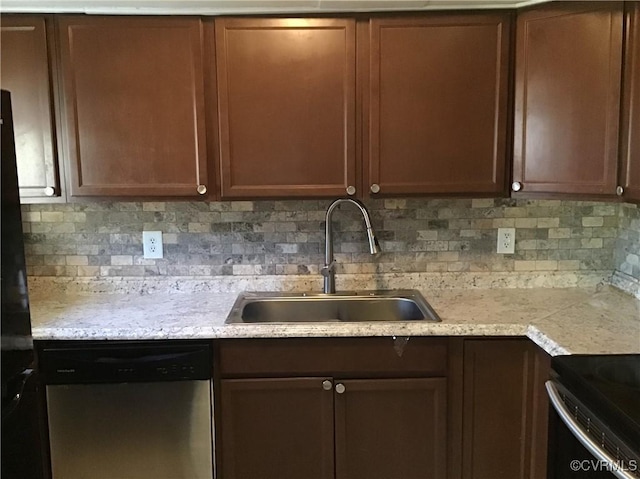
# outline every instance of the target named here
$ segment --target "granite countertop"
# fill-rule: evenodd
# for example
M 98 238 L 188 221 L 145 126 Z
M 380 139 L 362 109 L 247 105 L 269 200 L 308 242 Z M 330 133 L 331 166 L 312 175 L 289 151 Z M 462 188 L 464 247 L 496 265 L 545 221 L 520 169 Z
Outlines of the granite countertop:
M 610 286 L 585 288 L 467 289 L 422 290 L 423 294 L 440 316 L 443 322 L 361 323 L 248 324 L 225 325 L 225 321 L 238 293 L 183 292 L 139 294 L 76 293 L 31 295 L 33 339 L 88 340 L 230 338 L 388 336 L 527 336 L 550 354 L 597 354 L 640 353 L 640 301 Z

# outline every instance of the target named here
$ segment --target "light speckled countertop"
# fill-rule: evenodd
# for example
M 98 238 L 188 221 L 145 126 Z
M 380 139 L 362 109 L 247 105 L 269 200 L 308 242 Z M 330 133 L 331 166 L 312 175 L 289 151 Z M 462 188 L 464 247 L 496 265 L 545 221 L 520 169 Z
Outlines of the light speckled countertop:
M 225 325 L 225 321 L 238 293 L 183 292 L 140 294 L 74 293 L 39 293 L 31 296 L 31 310 L 34 340 L 69 339 L 73 340 L 96 339 L 169 339 L 226 338 L 380 336 L 527 336 L 550 354 L 595 354 L 640 353 L 640 301 L 611 287 L 603 286 L 596 288 L 467 289 L 423 290 L 423 294 L 440 316 L 443 322 L 361 323 L 248 324 Z

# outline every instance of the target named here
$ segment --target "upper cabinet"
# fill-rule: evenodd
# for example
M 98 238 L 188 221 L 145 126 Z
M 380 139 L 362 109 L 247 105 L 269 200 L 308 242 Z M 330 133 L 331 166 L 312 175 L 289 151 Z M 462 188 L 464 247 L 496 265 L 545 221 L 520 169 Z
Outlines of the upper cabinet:
M 507 137 L 511 16 L 507 13 L 476 14 L 435 14 L 402 18 L 375 18 L 371 20 L 370 45 L 369 165 L 365 186 L 371 193 L 390 194 L 462 194 L 499 195 L 507 189 L 505 175 L 508 144 Z
M 517 28 L 516 77 L 513 190 L 525 193 L 559 193 L 593 195 L 616 195 L 617 177 L 623 21 L 622 2 L 556 2 L 519 13 Z
M 171 17 L 104 17 L 68 16 L 59 18 L 58 29 L 64 99 L 63 113 L 65 146 L 68 165 L 70 196 L 138 196 L 142 197 L 201 196 L 214 187 L 208 182 L 204 112 L 203 25 L 199 19 Z
M 19 189 L 22 202 L 47 202 L 64 200 L 57 155 L 52 89 L 52 77 L 49 66 L 49 42 L 44 16 L 16 16 L 2 15 L 1 36 L 1 88 L 11 92 L 15 134 L 16 153 L 19 181 Z
M 215 20 L 219 129 L 219 165 L 222 198 L 253 197 L 343 196 L 356 193 L 356 78 L 356 25 L 353 19 L 312 19 L 220 18 Z
M 625 49 L 626 51 L 624 81 L 621 152 L 622 164 L 621 179 L 622 193 L 625 200 L 634 201 L 640 201 L 640 2 L 626 2 L 625 27 L 627 34 Z
M 341 18 L 170 17 L 61 15 L 48 17 L 31 15 L 2 16 L 2 88 L 12 92 L 20 189 L 23 201 L 63 201 L 68 197 L 206 198 L 210 199 L 434 195 L 504 196 L 512 173 L 514 195 L 545 196 L 614 197 L 617 191 L 626 201 L 640 201 L 640 57 L 640 5 L 636 2 L 550 2 L 519 11 L 445 12 Z

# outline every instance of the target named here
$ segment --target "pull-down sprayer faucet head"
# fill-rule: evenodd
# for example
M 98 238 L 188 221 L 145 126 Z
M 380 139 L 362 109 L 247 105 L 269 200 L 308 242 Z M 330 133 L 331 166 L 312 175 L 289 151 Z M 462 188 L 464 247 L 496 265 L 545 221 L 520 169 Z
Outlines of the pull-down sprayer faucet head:
M 372 255 L 376 255 L 382 252 L 379 242 L 375 233 L 371 227 L 367 227 L 366 231 L 367 233 L 369 244 L 370 252 Z

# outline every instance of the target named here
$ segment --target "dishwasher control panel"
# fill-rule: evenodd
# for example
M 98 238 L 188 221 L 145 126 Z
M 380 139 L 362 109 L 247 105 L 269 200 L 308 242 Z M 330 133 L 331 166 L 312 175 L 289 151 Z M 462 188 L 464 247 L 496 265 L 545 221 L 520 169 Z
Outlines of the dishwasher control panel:
M 212 378 L 212 356 L 210 343 L 204 342 L 164 342 L 160 343 L 132 341 L 124 341 L 108 344 L 82 344 L 74 345 L 46 346 L 38 351 L 38 360 L 41 376 L 46 384 L 63 384 L 172 381 L 207 379 Z

